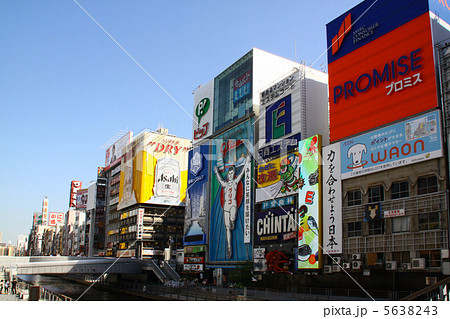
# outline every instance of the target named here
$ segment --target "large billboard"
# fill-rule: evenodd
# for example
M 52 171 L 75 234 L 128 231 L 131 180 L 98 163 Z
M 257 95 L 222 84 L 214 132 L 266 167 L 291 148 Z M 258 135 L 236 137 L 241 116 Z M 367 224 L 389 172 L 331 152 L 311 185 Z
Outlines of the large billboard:
M 270 208 L 266 210 L 261 210 L 255 214 L 255 244 L 275 243 L 273 242 L 281 243 L 294 240 L 296 239 L 298 227 L 297 220 L 297 208 L 293 197 L 290 197 L 290 205 L 283 206 L 279 205 Z
M 346 179 L 415 163 L 443 156 L 441 135 L 440 130 L 440 115 L 439 111 L 434 111 L 423 115 L 400 122 L 341 142 L 341 178 Z
M 306 107 L 301 102 L 301 89 L 300 72 L 296 71 L 281 80 L 265 89 L 260 94 L 261 108 L 261 114 L 259 118 L 259 147 L 265 146 L 281 139 L 284 139 L 293 135 L 301 132 L 302 107 Z
M 76 209 L 85 209 L 87 208 L 88 196 L 88 189 L 81 189 L 77 191 L 77 198 L 76 205 Z
M 297 151 L 292 153 L 265 163 L 258 165 L 257 169 L 256 188 L 256 202 L 261 202 L 286 196 L 298 194 L 298 190 L 302 188 L 305 181 L 303 177 L 299 175 L 300 171 L 298 170 L 299 160 L 299 155 Z
M 184 245 L 193 245 L 206 244 L 206 236 L 207 230 L 206 219 L 209 209 L 209 167 L 207 157 L 209 154 L 209 144 L 195 147 L 189 153 L 188 188 L 187 186 L 185 219 L 184 226 L 184 236 L 183 241 Z
M 110 167 L 115 165 L 116 164 L 120 163 L 120 161 L 126 146 L 131 142 L 132 134 L 130 130 L 128 133 L 127 133 L 111 146 L 106 150 L 105 163 L 105 170 L 109 169 Z
M 321 267 L 322 251 L 322 174 L 322 166 L 320 162 L 321 156 L 321 135 L 315 135 L 299 142 L 299 166 L 300 174 L 305 178 L 305 186 L 299 189 L 298 210 L 298 269 L 317 269 Z
M 187 181 L 188 157 L 188 152 L 191 146 L 190 140 L 153 132 L 143 132 L 134 139 L 126 148 L 126 152 L 121 163 L 120 182 L 119 199 L 118 210 L 137 203 L 147 203 L 171 205 L 184 205 Z
M 340 140 L 430 109 L 437 107 L 436 77 L 430 20 L 427 1 L 415 0 L 407 2 L 399 1 L 365 1 L 327 25 L 327 34 L 329 50 L 328 55 L 329 90 L 330 102 L 330 142 Z
M 69 204 L 69 209 L 74 209 L 76 208 L 77 200 L 77 191 L 81 189 L 82 186 L 82 182 L 80 181 L 71 181 L 70 197 Z
M 49 220 L 48 225 L 51 226 L 55 226 L 64 222 L 64 213 L 56 212 L 50 212 L 49 215 Z
M 252 173 L 253 129 L 253 120 L 249 120 L 212 139 L 211 166 L 211 200 L 209 224 L 209 262 L 235 262 L 252 260 L 252 240 L 251 236 L 252 202 L 251 195 Z
M 212 134 L 213 128 L 213 113 L 214 109 L 213 105 L 214 101 L 214 80 L 211 81 L 197 89 L 194 94 L 194 113 L 193 120 L 194 118 L 193 129 L 193 143 L 198 144 L 204 139 L 208 137 Z
M 342 193 L 341 170 L 340 143 L 335 143 L 323 148 L 322 151 L 322 162 L 323 166 L 322 170 L 323 202 L 323 251 L 328 254 L 343 254 L 343 240 L 342 217 Z

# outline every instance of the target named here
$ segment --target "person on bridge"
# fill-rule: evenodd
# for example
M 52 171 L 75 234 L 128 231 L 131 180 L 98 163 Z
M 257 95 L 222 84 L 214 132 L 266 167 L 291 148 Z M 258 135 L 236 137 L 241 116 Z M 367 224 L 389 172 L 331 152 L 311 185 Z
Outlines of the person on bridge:
M 12 289 L 11 293 L 14 295 L 17 294 L 16 288 L 17 284 L 17 282 L 15 278 L 14 278 L 12 282 L 12 287 L 11 291 Z
M 3 280 L 1 280 L 0 285 L 0 294 L 3 294 L 3 289 L 4 285 Z

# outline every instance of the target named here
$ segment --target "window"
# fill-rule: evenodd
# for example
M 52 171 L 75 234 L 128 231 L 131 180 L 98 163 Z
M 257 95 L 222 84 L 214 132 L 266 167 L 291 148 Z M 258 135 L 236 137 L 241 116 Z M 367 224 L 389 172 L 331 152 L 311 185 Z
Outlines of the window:
M 431 193 L 439 191 L 438 190 L 438 184 L 437 177 L 433 175 L 433 176 L 422 177 L 418 179 L 418 184 L 417 182 L 418 188 L 418 193 L 419 195 Z
M 426 266 L 427 267 L 441 267 L 441 252 L 438 250 L 424 250 L 426 251 L 421 251 L 419 252 L 420 258 L 425 258 Z
M 393 233 L 404 232 L 408 232 L 410 227 L 410 217 L 408 216 L 404 216 L 400 217 L 397 217 L 392 219 L 392 231 Z
M 354 237 L 361 236 L 362 234 L 362 223 L 360 222 L 355 222 L 351 223 L 348 223 L 348 229 L 347 236 L 350 237 Z
M 359 190 L 352 190 L 347 192 L 347 205 L 350 206 L 360 205 L 362 204 L 362 200 L 361 191 Z
M 369 235 L 379 235 L 384 233 L 384 220 L 376 220 L 374 221 L 370 221 L 369 224 Z
M 419 214 L 419 229 L 420 231 L 425 230 L 439 229 L 440 227 L 440 217 L 438 212 L 432 212 L 434 213 L 429 213 Z
M 374 186 L 370 187 L 368 192 L 369 198 L 369 203 L 372 203 L 384 201 L 384 190 L 382 186 L 380 185 L 376 186 Z
M 391 191 L 391 199 L 397 199 L 407 197 L 409 197 L 409 182 L 407 181 L 404 181 L 400 182 L 395 182 L 392 184 Z

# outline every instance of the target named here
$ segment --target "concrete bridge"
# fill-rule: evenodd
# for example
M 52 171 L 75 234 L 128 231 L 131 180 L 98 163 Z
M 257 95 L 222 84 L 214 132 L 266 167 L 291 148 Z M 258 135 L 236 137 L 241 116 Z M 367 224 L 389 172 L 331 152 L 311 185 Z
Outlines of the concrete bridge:
M 86 274 L 99 275 L 104 273 L 113 274 L 140 274 L 144 271 L 152 271 L 163 283 L 165 279 L 174 280 L 180 280 L 179 276 L 167 262 L 157 263 L 152 260 L 145 260 L 125 258 L 99 257 L 46 256 L 40 257 L 35 256 L 27 257 L 12 257 L 0 256 L 0 266 L 4 272 L 9 273 L 9 277 L 16 275 L 60 274 Z

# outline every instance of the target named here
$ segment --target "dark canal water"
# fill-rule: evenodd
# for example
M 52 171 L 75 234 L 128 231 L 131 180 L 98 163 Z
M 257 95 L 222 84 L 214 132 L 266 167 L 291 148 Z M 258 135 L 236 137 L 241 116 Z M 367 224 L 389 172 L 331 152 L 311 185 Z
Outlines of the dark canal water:
M 87 290 L 89 286 L 84 285 L 65 280 L 56 276 L 34 275 L 19 275 L 18 277 L 28 282 L 45 288 L 55 293 L 61 294 L 72 298 L 76 300 Z M 87 291 L 79 300 L 82 301 L 147 301 L 149 300 L 125 294 L 119 294 L 99 289 L 95 289 L 95 285 Z

